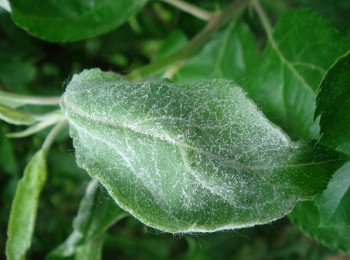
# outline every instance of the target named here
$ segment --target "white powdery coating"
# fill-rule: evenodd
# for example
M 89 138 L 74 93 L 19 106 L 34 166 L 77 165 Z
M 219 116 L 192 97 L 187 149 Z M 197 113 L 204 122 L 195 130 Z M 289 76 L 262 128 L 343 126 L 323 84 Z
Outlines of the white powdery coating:
M 292 143 L 282 131 L 270 123 L 239 87 L 226 80 L 216 80 L 200 82 L 192 85 L 176 86 L 166 81 L 159 82 L 147 81 L 130 83 L 108 73 L 103 73 L 97 70 L 91 70 L 75 76 L 69 85 L 62 99 L 61 106 L 69 123 L 76 150 L 78 163 L 102 183 L 120 206 L 148 225 L 169 232 L 209 232 L 225 229 L 230 229 L 270 222 L 287 214 L 301 197 L 297 188 L 281 176 L 288 173 L 285 169 L 298 166 L 293 164 L 298 153 L 298 145 Z

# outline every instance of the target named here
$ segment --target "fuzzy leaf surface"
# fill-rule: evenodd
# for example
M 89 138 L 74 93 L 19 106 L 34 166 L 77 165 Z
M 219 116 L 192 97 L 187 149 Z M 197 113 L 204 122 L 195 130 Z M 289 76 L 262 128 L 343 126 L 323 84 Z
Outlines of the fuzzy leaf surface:
M 176 86 L 168 81 L 151 81 L 129 82 L 112 73 L 102 72 L 98 70 L 89 70 L 74 76 L 61 100 L 61 108 L 70 125 L 70 132 L 74 142 L 78 164 L 101 183 L 120 206 L 147 225 L 169 232 L 207 232 L 251 226 L 268 222 L 283 216 L 291 210 L 297 201 L 310 199 L 325 188 L 330 176 L 343 162 L 342 156 L 313 144 L 294 143 L 278 128 L 269 122 L 252 101 L 248 99 L 242 89 L 228 80 L 214 80 Z
M 60 1 L 48 0 L 39 0 L 34 3 L 24 0 L 10 0 L 12 14 L 12 18 L 18 26 L 22 27 L 31 34 L 47 41 L 62 42 L 76 41 L 92 37 L 109 31 L 124 23 L 129 17 L 134 15 L 142 9 L 147 0 L 77 0 L 73 1 L 67 0 Z

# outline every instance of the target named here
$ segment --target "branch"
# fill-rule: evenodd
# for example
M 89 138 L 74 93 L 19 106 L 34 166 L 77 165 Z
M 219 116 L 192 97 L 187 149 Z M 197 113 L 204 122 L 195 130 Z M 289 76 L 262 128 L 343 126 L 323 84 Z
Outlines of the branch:
M 176 7 L 181 10 L 194 16 L 205 21 L 209 21 L 213 19 L 216 15 L 216 14 L 202 9 L 196 6 L 180 0 L 161 0 L 164 2 Z
M 269 41 L 273 44 L 275 44 L 274 37 L 273 39 L 272 32 L 272 27 L 268 18 L 265 12 L 261 6 L 258 0 L 252 0 L 252 2 L 253 6 L 257 13 L 261 21 L 266 34 Z

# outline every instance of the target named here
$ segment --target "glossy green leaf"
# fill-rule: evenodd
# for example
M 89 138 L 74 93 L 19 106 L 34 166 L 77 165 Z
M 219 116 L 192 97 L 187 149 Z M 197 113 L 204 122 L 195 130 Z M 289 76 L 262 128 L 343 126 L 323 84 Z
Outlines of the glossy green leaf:
M 252 64 L 256 62 L 257 54 L 257 50 L 254 38 L 248 26 L 241 21 L 237 20 L 234 20 L 222 31 L 217 34 L 195 55 L 187 60 L 184 65 L 175 76 L 174 80 L 180 82 L 189 82 L 199 80 L 225 77 L 240 82 L 245 78 L 247 68 L 252 66 Z
M 24 0 L 10 0 L 12 12 L 12 17 L 16 24 L 35 36 L 48 41 L 63 42 L 74 41 L 88 38 L 105 33 L 115 28 L 125 22 L 129 17 L 134 15 L 142 9 L 147 0 L 99 0 L 95 1 L 87 0 L 78 0 L 73 1 L 67 0 L 63 1 L 43 0 L 39 0 L 34 3 Z
M 327 188 L 315 201 L 316 207 L 317 205 L 320 215 L 320 226 L 327 226 L 350 225 L 350 212 L 349 208 L 350 202 L 350 163 L 348 163 L 345 165 L 335 173 L 329 183 Z
M 40 194 L 46 179 L 46 170 L 45 155 L 43 150 L 39 150 L 34 156 L 26 167 L 24 173 L 23 177 L 20 181 L 17 188 L 14 200 L 12 205 L 8 229 L 8 239 L 6 245 L 6 254 L 8 259 L 11 260 L 24 259 L 26 253 L 30 246 L 35 224 L 35 221 L 37 212 L 39 196 Z
M 70 124 L 70 132 L 74 142 L 78 164 L 89 172 L 92 177 L 98 179 L 121 207 L 148 225 L 168 232 L 207 232 L 224 229 L 231 229 L 269 222 L 283 216 L 289 212 L 298 200 L 310 199 L 325 187 L 331 175 L 343 162 L 339 155 L 317 146 L 291 142 L 281 130 L 270 123 L 238 86 L 227 80 L 213 80 L 178 86 L 166 81 L 155 82 L 151 81 L 131 82 L 125 81 L 115 74 L 94 70 L 90 70 L 74 76 L 61 100 L 61 107 Z
M 342 57 L 329 69 L 320 86 L 317 98 L 317 107 L 315 116 L 321 116 L 320 122 L 321 130 L 321 142 L 346 153 L 350 155 L 350 136 L 349 131 L 350 127 L 350 118 L 349 114 L 350 110 L 350 52 Z M 350 201 L 350 164 L 347 164 L 336 172 L 330 181 L 327 188 L 315 201 L 315 203 L 319 211 L 321 226 L 337 226 L 350 224 L 350 213 L 349 209 Z
M 98 240 L 110 226 L 127 215 L 127 213 L 117 206 L 114 201 L 101 186 L 97 180 L 92 180 L 87 187 L 85 195 L 81 202 L 78 213 L 73 223 L 73 231 L 66 241 L 50 254 L 50 258 L 73 256 L 77 251 L 79 247 L 82 254 L 92 246 L 93 241 Z
M 315 116 L 321 116 L 320 123 L 322 137 L 321 138 L 321 142 L 326 144 L 331 147 L 346 152 L 350 150 L 350 52 L 339 59 L 330 69 L 327 73 L 320 86 L 317 98 L 317 107 Z
M 319 134 L 318 123 L 313 121 L 313 117 L 315 109 L 316 90 L 327 70 L 336 59 L 350 48 L 349 40 L 344 37 L 335 29 L 330 26 L 329 22 L 324 19 L 320 16 L 308 10 L 296 10 L 285 14 L 278 22 L 273 33 L 273 42 L 269 43 L 260 62 L 256 62 L 256 68 L 252 70 L 247 86 L 248 93 L 268 117 L 271 120 L 279 125 L 294 139 L 310 138 L 311 137 L 317 139 Z
M 329 227 L 319 227 L 320 217 L 316 207 L 312 201 L 306 202 L 298 203 L 289 216 L 293 223 L 297 226 L 308 236 L 314 240 L 336 251 L 350 252 L 350 225 L 341 225 Z
M 31 125 L 35 123 L 36 122 L 35 118 L 31 115 L 27 113 L 1 105 L 0 106 L 0 119 L 5 121 L 8 123 L 16 125 Z
M 257 63 L 257 68 L 253 71 L 248 86 L 248 92 L 268 116 L 272 120 L 280 125 L 294 138 L 317 138 L 319 133 L 318 122 L 313 122 L 313 115 L 315 107 L 316 88 L 329 67 L 339 55 L 343 54 L 349 47 L 348 41 L 335 30 L 329 26 L 328 22 L 317 15 L 306 10 L 302 11 L 298 10 L 287 14 L 278 22 L 273 35 L 275 43 L 270 43 L 264 53 L 261 63 Z M 331 245 L 334 241 L 328 240 L 329 236 L 324 236 L 324 230 L 318 228 L 319 222 L 313 225 L 304 224 L 302 230 L 317 241 L 322 237 L 325 245 Z M 298 214 L 292 214 L 294 222 L 302 222 L 310 209 L 306 206 L 298 206 Z M 343 233 L 342 228 L 336 228 L 329 232 L 341 232 L 333 235 L 339 239 L 338 243 L 346 243 L 342 241 Z M 322 219 L 330 217 L 320 216 L 316 209 L 316 216 Z M 317 50 L 322 49 L 322 54 Z M 338 197 L 343 196 L 339 192 Z

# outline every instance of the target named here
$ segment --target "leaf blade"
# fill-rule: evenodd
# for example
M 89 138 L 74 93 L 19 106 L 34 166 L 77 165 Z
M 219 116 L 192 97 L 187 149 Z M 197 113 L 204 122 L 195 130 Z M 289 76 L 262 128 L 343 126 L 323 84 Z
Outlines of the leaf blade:
M 315 203 L 319 211 L 320 217 L 320 226 L 323 227 L 331 226 L 348 225 L 350 224 L 350 213 L 347 209 L 350 201 L 350 179 L 349 175 L 350 169 L 350 164 L 347 163 L 335 173 L 330 181 L 326 190 L 315 199 Z
M 251 67 L 252 63 L 256 62 L 257 54 L 257 48 L 252 34 L 248 26 L 238 19 L 235 19 L 223 30 L 213 36 L 203 47 L 198 53 L 189 58 L 176 74 L 175 73 L 174 81 L 183 83 L 186 82 L 192 82 L 197 80 L 221 78 L 228 78 L 238 82 L 242 81 L 245 77 L 247 72 L 247 68 Z
M 80 1 L 73 2 L 69 1 L 59 2 L 47 0 L 42 0 L 36 5 L 30 5 L 27 1 L 19 0 L 10 0 L 12 13 L 12 17 L 16 24 L 25 29 L 31 34 L 42 39 L 55 42 L 67 42 L 80 40 L 92 37 L 110 31 L 123 23 L 131 16 L 137 14 L 148 0 L 140 0 L 134 1 L 122 0 L 114 1 L 116 0 Z
M 38 206 L 38 199 L 46 179 L 46 170 L 45 155 L 43 151 L 39 150 L 33 157 L 25 169 L 24 174 L 18 185 L 11 210 L 8 231 L 8 239 L 6 243 L 6 254 L 9 259 L 22 259 L 25 255 L 30 246 L 35 224 L 36 214 Z
M 205 81 L 200 83 L 176 86 L 167 81 L 156 82 L 148 81 L 132 83 L 123 80 L 117 76 L 97 70 L 90 70 L 74 76 L 62 99 L 61 107 L 70 125 L 70 132 L 75 145 L 78 162 L 93 178 L 97 178 L 119 205 L 147 225 L 169 232 L 208 232 L 265 223 L 281 217 L 290 211 L 298 200 L 310 199 L 325 188 L 332 172 L 343 163 L 341 157 L 325 149 L 311 145 L 292 143 L 284 133 L 269 122 L 239 87 L 226 80 Z
M 281 17 L 276 26 L 273 33 L 273 43 L 269 43 L 262 57 L 261 62 L 256 63 L 256 68 L 252 67 L 250 72 L 252 77 L 247 82 L 245 88 L 250 96 L 259 106 L 271 121 L 281 126 L 294 140 L 298 140 L 307 138 L 318 139 L 319 131 L 318 122 L 313 122 L 313 114 L 315 110 L 315 100 L 317 87 L 331 64 L 350 47 L 350 41 L 342 36 L 338 31 L 331 27 L 327 21 L 317 14 L 308 10 L 295 10 L 287 13 Z M 322 48 L 322 53 L 318 52 Z
M 332 148 L 336 148 L 346 153 L 350 154 L 350 135 L 348 129 L 350 122 L 349 112 L 350 110 L 350 93 L 349 86 L 350 78 L 349 74 L 350 68 L 350 51 L 337 60 L 333 66 L 329 70 L 321 83 L 317 97 L 317 108 L 314 117 L 321 116 L 320 122 L 321 132 L 322 134 L 321 141 Z
M 348 225 L 343 225 L 324 227 L 319 227 L 320 220 L 320 216 L 316 207 L 312 201 L 305 201 L 307 202 L 298 203 L 289 216 L 293 223 L 309 237 L 314 240 L 328 247 L 337 252 L 350 252 L 350 239 L 349 235 L 350 229 Z
M 350 137 L 348 127 L 350 123 L 349 110 L 350 112 L 350 105 L 349 101 L 350 97 L 349 84 L 350 78 L 349 74 L 350 68 L 350 52 L 348 52 L 339 58 L 330 68 L 322 81 L 318 90 L 316 111 L 315 117 L 320 116 L 321 138 L 321 142 L 330 147 L 341 151 L 349 155 L 350 153 Z M 350 170 L 348 163 L 336 172 L 330 181 L 327 188 L 315 201 L 320 214 L 320 226 L 330 226 L 349 225 L 350 221 L 350 214 L 348 213 L 347 206 L 350 201 L 350 178 L 349 174 Z

